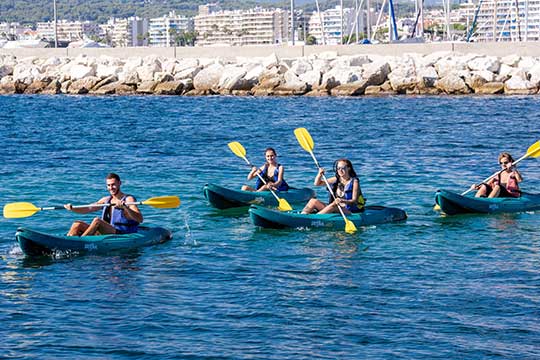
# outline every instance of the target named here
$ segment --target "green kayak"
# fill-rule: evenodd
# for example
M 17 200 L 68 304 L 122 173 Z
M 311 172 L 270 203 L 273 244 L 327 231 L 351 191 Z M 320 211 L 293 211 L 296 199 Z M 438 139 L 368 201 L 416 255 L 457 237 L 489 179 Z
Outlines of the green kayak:
M 204 194 L 209 203 L 214 207 L 220 209 L 225 209 L 237 207 L 244 207 L 253 204 L 268 206 L 277 206 L 278 202 L 271 192 L 267 191 L 261 192 L 255 192 L 229 189 L 219 185 L 213 184 L 206 184 L 203 189 Z M 283 198 L 290 203 L 303 203 L 315 196 L 315 191 L 309 188 L 291 188 L 287 191 L 281 192 L 276 192 L 279 198 Z
M 250 217 L 254 225 L 265 228 L 321 228 L 341 230 L 344 228 L 344 220 L 339 213 L 329 214 L 302 214 L 298 211 L 294 211 L 284 212 L 255 205 L 252 205 L 249 210 Z M 405 220 L 407 216 L 406 212 L 401 209 L 381 206 L 367 206 L 363 212 L 347 215 L 347 218 L 351 221 L 358 227 Z
M 127 234 L 117 234 L 90 236 L 81 237 L 77 236 L 53 235 L 21 227 L 18 228 L 15 236 L 24 254 L 30 256 L 49 255 L 56 251 L 87 253 L 105 253 L 113 251 L 126 250 L 130 250 L 142 247 L 163 243 L 172 239 L 172 234 L 169 230 L 159 227 L 144 227 L 142 225 L 137 233 Z
M 435 195 L 435 202 L 441 209 L 441 211 L 448 215 L 453 215 L 471 213 L 496 213 L 519 212 L 540 210 L 540 194 L 534 194 L 522 193 L 521 197 L 517 198 L 506 197 L 504 198 L 478 198 L 471 196 L 463 196 L 454 192 L 443 190 L 438 190 Z

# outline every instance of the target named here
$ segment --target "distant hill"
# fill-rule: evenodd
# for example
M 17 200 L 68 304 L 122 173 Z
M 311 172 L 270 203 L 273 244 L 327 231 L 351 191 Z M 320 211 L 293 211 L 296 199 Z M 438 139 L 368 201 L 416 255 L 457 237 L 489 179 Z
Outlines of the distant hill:
M 205 0 L 57 0 L 58 19 L 75 20 L 92 20 L 103 24 L 111 17 L 123 18 L 133 16 L 148 18 L 163 16 L 172 10 L 187 16 L 193 16 L 197 14 L 199 5 L 215 2 L 219 3 L 223 9 L 247 9 L 257 6 L 290 8 L 290 0 L 223 0 L 219 1 Z M 53 0 L 0 0 L 0 22 L 16 22 L 34 24 L 40 21 L 51 21 L 53 17 Z M 316 9 L 315 0 L 295 0 L 296 7 L 311 11 Z M 319 0 L 321 9 L 331 8 L 339 4 L 340 0 Z M 353 6 L 353 0 L 343 0 L 344 6 Z M 410 7 L 411 1 L 406 1 Z

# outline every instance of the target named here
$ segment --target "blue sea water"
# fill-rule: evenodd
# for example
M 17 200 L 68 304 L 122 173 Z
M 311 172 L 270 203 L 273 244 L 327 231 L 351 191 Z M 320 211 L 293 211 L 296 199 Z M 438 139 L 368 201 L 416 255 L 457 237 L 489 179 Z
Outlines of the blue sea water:
M 43 211 L 24 219 L 0 219 L 0 357 L 11 359 L 164 359 L 175 358 L 198 359 L 536 359 L 540 357 L 540 213 L 442 217 L 432 209 L 437 188 L 461 191 L 498 170 L 497 154 L 509 150 L 517 159 L 539 138 L 540 97 L 421 97 L 337 98 L 133 97 L 4 96 L 0 98 L 0 134 L 2 141 L 0 169 L 0 205 L 26 200 L 40 206 L 90 203 L 106 195 L 104 176 L 111 171 L 121 174 L 124 192 L 136 195 L 139 200 L 162 195 L 179 195 L 183 203 L 179 209 L 142 208 L 146 223 L 167 227 L 175 233 L 171 242 L 130 253 L 33 259 L 24 257 L 13 237 L 18 225 L 62 234 L 75 219 L 89 220 L 93 217 L 64 211 Z M 315 154 L 322 166 L 330 168 L 335 159 L 346 155 L 354 163 L 369 203 L 400 207 L 410 215 L 406 222 L 368 227 L 351 236 L 341 231 L 257 230 L 245 214 L 211 209 L 203 197 L 202 186 L 209 182 L 240 188 L 249 168 L 227 148 L 228 141 L 241 141 L 251 162 L 262 165 L 265 147 L 275 146 L 290 185 L 309 186 L 317 172 L 310 155 L 300 148 L 292 132 L 297 127 L 307 127 L 315 142 Z M 521 162 L 524 191 L 540 192 L 540 164 L 536 158 Z

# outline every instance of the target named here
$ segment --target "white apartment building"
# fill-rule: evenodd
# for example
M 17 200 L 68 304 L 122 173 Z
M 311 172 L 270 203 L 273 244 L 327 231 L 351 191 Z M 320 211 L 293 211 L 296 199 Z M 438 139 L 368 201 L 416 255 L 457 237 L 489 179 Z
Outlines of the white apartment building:
M 149 22 L 149 46 L 156 47 L 173 47 L 178 45 L 179 34 L 193 30 L 193 20 L 184 16 L 178 15 L 172 10 L 168 15 L 158 18 L 152 18 Z
M 245 45 L 257 45 L 280 44 L 288 42 L 288 12 L 281 9 L 270 9 L 256 8 L 244 11 L 240 10 L 230 11 L 207 11 L 209 8 L 203 8 L 203 12 L 200 7 L 199 15 L 194 18 L 195 30 L 198 34 L 197 41 L 197 46 L 226 45 L 238 46 Z
M 25 33 L 31 30 L 26 26 L 24 26 L 17 22 L 10 22 L 12 23 L 4 22 L 0 22 L 0 39 L 7 39 L 9 38 L 14 40 L 23 37 Z
M 148 46 L 149 28 L 149 24 L 147 19 L 143 19 L 136 17 L 131 17 L 122 19 L 112 18 L 107 21 L 107 32 L 110 37 L 111 45 L 114 47 Z
M 99 25 L 97 23 L 89 21 L 75 21 L 59 20 L 57 23 L 57 35 L 59 41 L 66 41 L 68 42 L 81 40 L 85 37 L 89 37 L 95 35 L 99 35 L 100 31 Z M 36 31 L 39 37 L 54 41 L 54 22 L 38 22 Z
M 341 22 L 341 6 L 336 6 L 335 8 L 326 10 L 321 12 L 314 11 L 310 18 L 308 26 L 310 35 L 316 38 L 318 44 L 336 45 L 341 43 L 343 36 L 347 36 L 351 34 L 351 29 L 353 34 L 355 34 L 355 29 L 353 27 L 359 26 L 359 32 L 365 32 L 366 28 L 365 11 L 360 11 L 356 23 L 355 20 L 355 13 L 354 9 L 348 8 L 343 8 L 343 33 L 342 35 Z M 321 18 L 322 22 L 323 26 L 321 26 Z
M 478 2 L 469 1 L 467 4 L 461 4 L 460 8 L 467 19 L 468 29 L 473 26 L 474 19 L 477 9 L 478 13 L 471 40 L 480 42 L 495 41 L 536 41 L 540 40 L 540 0 L 484 0 L 478 9 Z

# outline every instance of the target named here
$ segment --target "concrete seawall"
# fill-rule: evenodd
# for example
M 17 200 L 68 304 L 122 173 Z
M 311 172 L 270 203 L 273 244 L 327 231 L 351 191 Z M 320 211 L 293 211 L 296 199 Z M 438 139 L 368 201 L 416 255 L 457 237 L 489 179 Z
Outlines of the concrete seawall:
M 531 56 L 540 56 L 540 42 L 498 43 L 446 43 L 396 44 L 313 46 L 255 46 L 233 47 L 173 47 L 167 48 L 145 47 L 113 48 L 64 48 L 58 49 L 50 48 L 28 49 L 0 49 L 0 55 L 13 55 L 19 58 L 32 56 L 43 58 L 58 56 L 75 57 L 81 54 L 96 57 L 103 55 L 119 58 L 142 57 L 152 55 L 170 58 L 214 58 L 233 59 L 237 57 L 265 57 L 274 53 L 280 58 L 296 58 L 330 51 L 334 51 L 339 55 L 358 55 L 363 54 L 387 56 L 400 56 L 406 53 L 415 53 L 425 55 L 441 51 L 466 54 L 476 54 L 502 57 L 508 55 Z

